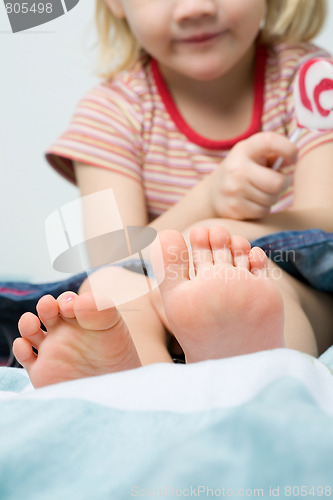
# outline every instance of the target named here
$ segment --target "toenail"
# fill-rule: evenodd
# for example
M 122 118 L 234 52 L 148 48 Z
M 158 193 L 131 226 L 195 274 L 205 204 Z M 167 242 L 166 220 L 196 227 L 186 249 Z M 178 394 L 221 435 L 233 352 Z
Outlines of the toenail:
M 67 298 L 66 298 L 65 302 L 68 302 L 73 300 L 74 298 L 75 297 L 71 296 Z

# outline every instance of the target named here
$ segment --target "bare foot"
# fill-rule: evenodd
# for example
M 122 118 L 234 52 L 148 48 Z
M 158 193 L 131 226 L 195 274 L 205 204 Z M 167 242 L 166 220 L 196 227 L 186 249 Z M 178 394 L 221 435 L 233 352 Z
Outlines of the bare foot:
M 42 297 L 37 304 L 38 317 L 31 313 L 26 313 L 19 319 L 19 328 L 22 338 L 18 338 L 14 341 L 13 350 L 15 356 L 19 362 L 27 371 L 33 385 L 38 387 L 75 379 L 125 370 L 141 366 L 138 355 L 126 325 L 117 309 L 109 302 L 103 310 L 97 310 L 92 293 L 88 292 L 78 296 L 72 292 L 65 292 L 56 299 L 49 295 Z M 44 324 L 47 332 L 42 331 L 40 321 Z M 33 352 L 32 347 L 39 351 L 37 355 Z
M 268 276 L 267 257 L 259 247 L 251 249 L 249 242 L 241 236 L 230 236 L 229 232 L 221 226 L 211 228 L 197 227 L 192 230 L 190 237 L 195 278 L 189 278 L 189 253 L 182 235 L 176 231 L 164 231 L 159 234 L 165 268 L 165 279 L 160 286 L 165 312 L 174 334 L 184 351 L 187 363 L 227 357 L 280 347 L 284 345 L 283 335 L 284 319 L 282 299 L 274 284 Z

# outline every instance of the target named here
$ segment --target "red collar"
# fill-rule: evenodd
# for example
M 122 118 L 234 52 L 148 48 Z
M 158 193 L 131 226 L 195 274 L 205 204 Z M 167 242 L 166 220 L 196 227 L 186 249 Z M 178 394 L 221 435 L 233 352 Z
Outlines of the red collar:
M 261 130 L 261 122 L 263 110 L 264 96 L 265 72 L 267 52 L 263 45 L 258 45 L 256 53 L 255 70 L 255 76 L 254 99 L 251 123 L 246 131 L 242 134 L 236 137 L 226 140 L 221 141 L 208 139 L 194 131 L 184 119 L 180 113 L 172 97 L 160 71 L 156 60 L 151 58 L 151 66 L 153 75 L 157 88 L 165 107 L 179 130 L 192 142 L 206 149 L 221 150 L 231 149 L 236 143 L 247 138 Z

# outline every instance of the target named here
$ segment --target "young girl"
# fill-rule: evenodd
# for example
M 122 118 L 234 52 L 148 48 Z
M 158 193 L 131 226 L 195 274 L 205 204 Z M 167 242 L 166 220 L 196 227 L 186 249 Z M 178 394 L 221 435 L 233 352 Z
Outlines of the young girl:
M 288 139 L 296 128 L 292 88 L 297 69 L 308 59 L 330 55 L 309 42 L 321 29 L 327 10 L 323 0 L 97 0 L 97 23 L 100 40 L 100 60 L 107 78 L 80 101 L 70 127 L 47 152 L 50 164 L 70 180 L 77 182 L 83 196 L 108 188 L 113 188 L 124 225 L 141 226 L 149 224 L 155 229 L 183 231 L 186 239 L 192 227 L 193 265 L 199 278 L 208 265 L 210 287 L 202 281 L 188 279 L 188 256 L 183 237 L 175 231 L 162 232 L 160 237 L 166 269 L 166 279 L 161 289 L 164 305 L 158 291 L 127 304 L 122 315 L 130 331 L 130 335 L 114 309 L 97 312 L 93 305 L 88 281 L 82 284 L 79 297 L 69 292 L 56 300 L 46 295 L 37 306 L 39 317 L 52 335 L 42 333 L 38 318 L 27 312 L 20 320 L 21 339 L 15 340 L 14 351 L 20 363 L 26 367 L 34 384 L 38 385 L 150 363 L 171 360 L 167 347 L 168 331 L 174 334 L 183 348 L 187 362 L 282 346 L 282 310 L 278 297 L 282 296 L 285 316 L 284 341 L 286 346 L 316 355 L 332 344 L 332 297 L 303 283 L 312 281 L 308 265 L 299 271 L 300 280 L 281 270 L 281 277 L 272 284 L 262 274 L 266 259 L 243 238 L 231 236 L 226 230 L 252 240 L 279 232 L 276 238 L 260 241 L 262 247 L 286 249 L 288 240 L 295 239 L 302 263 L 306 246 L 298 242 L 311 240 L 311 245 L 326 251 L 328 234 L 310 228 L 332 232 L 333 132 L 303 130 L 296 147 Z M 116 297 L 119 282 L 129 289 L 138 285 L 143 276 L 118 267 L 108 267 L 96 272 L 93 279 L 108 283 L 108 297 Z M 177 279 L 171 282 L 169 245 L 175 248 Z M 91 331 L 107 330 L 115 322 L 116 337 L 91 335 Z M 280 155 L 284 161 L 279 172 L 268 167 Z M 228 265 L 237 270 L 233 280 L 226 280 L 225 269 Z M 217 266 L 224 269 L 219 283 L 211 272 Z M 275 271 L 277 266 L 269 260 L 268 269 Z M 38 356 L 33 353 L 32 346 L 38 349 Z M 289 230 L 305 232 L 288 234 Z M 185 264 L 179 257 L 185 253 Z

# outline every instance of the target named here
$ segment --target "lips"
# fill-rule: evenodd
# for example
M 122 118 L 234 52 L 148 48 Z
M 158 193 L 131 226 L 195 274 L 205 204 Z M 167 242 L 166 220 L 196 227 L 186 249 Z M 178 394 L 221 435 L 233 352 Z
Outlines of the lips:
M 200 43 L 215 39 L 216 38 L 222 34 L 222 32 L 218 32 L 216 33 L 205 33 L 193 35 L 193 36 L 181 39 L 178 39 L 179 42 L 184 43 Z

